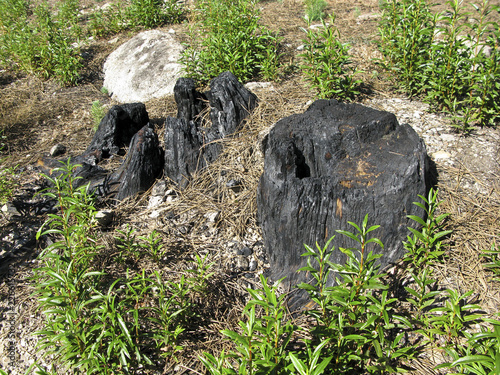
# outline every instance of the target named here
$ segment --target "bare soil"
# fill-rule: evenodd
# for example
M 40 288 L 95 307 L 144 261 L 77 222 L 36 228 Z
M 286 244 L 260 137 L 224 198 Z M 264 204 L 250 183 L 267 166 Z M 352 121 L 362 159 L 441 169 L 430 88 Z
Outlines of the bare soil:
M 115 207 L 115 217 L 111 229 L 103 233 L 103 242 L 108 249 L 113 247 L 113 228 L 123 228 L 123 224 L 131 224 L 141 234 L 147 234 L 154 228 L 162 233 L 164 246 L 170 256 L 161 264 L 139 264 L 146 269 L 158 269 L 175 274 L 186 268 L 194 253 L 208 254 L 215 263 L 211 288 L 213 292 L 198 303 L 206 324 L 185 336 L 183 343 L 187 349 L 177 360 L 160 363 L 152 373 L 179 374 L 204 373 L 196 356 L 204 351 L 216 352 L 228 345 L 218 331 L 235 328 L 246 299 L 245 286 L 257 287 L 256 273 L 266 267 L 265 254 L 261 258 L 256 272 L 236 272 L 230 244 L 236 242 L 258 246 L 261 236 L 256 220 L 255 196 L 259 177 L 263 169 L 262 156 L 258 151 L 263 134 L 279 119 L 305 110 L 314 98 L 314 92 L 308 88 L 300 73 L 299 46 L 303 44 L 304 8 L 300 0 L 258 2 L 262 12 L 261 22 L 282 36 L 283 67 L 280 81 L 272 83 L 272 88 L 256 91 L 261 103 L 239 136 L 226 142 L 224 155 L 208 171 L 197 175 L 187 190 L 174 192 L 177 198 L 158 207 L 147 208 L 149 193 Z M 76 87 L 63 87 L 51 80 L 0 70 L 0 136 L 7 147 L 0 152 L 3 166 L 17 166 L 19 186 L 15 199 L 28 199 L 42 180 L 35 168 L 38 159 L 48 154 L 51 147 L 58 143 L 67 145 L 69 155 L 77 155 L 86 149 L 94 133 L 90 110 L 92 102 L 97 100 L 109 107 L 116 103 L 101 91 L 103 80 L 102 66 L 108 54 L 134 34 L 127 32 L 105 39 L 90 41 L 83 51 L 85 62 L 81 81 Z M 455 158 L 453 164 L 436 160 L 442 212 L 451 214 L 446 226 L 454 231 L 446 243 L 447 255 L 444 263 L 436 267 L 436 274 L 442 286 L 456 288 L 462 293 L 471 289 L 475 291 L 473 298 L 490 315 L 500 310 L 500 285 L 484 267 L 480 252 L 499 240 L 500 197 L 498 193 L 500 169 L 499 158 L 499 131 L 492 128 L 478 129 L 466 138 L 454 134 L 456 141 L 451 147 L 462 147 L 460 154 L 449 150 Z M 367 105 L 387 107 L 387 102 L 394 99 L 403 100 L 407 107 L 408 118 L 401 115 L 400 122 L 412 121 L 429 131 L 428 117 L 411 117 L 422 107 L 422 103 L 409 101 L 395 89 L 394 81 L 372 60 L 380 57 L 376 44 L 380 11 L 377 0 L 330 0 L 327 11 L 336 13 L 336 23 L 344 41 L 350 43 L 354 63 L 363 71 L 366 93 L 359 101 Z M 8 336 L 7 313 L 15 311 L 18 373 L 38 356 L 33 347 L 36 341 L 30 334 L 41 327 L 41 316 L 37 309 L 30 277 L 42 244 L 30 241 L 20 250 L 0 258 L 0 313 L 2 317 L 0 341 Z M 21 217 L 11 220 L 0 216 L 0 237 L 8 248 L 10 234 L 26 231 L 26 236 L 31 236 L 45 218 L 26 208 Z M 175 102 L 173 96 L 145 102 L 150 118 L 159 123 L 165 118 L 176 114 Z M 433 352 L 412 364 L 415 373 L 441 373 L 432 369 L 442 354 Z M 244 189 L 236 194 L 222 184 L 216 198 L 206 193 L 213 184 L 232 178 L 243 181 Z M 208 233 L 205 227 L 207 214 L 215 211 L 220 214 L 216 230 Z M 433 124 L 446 128 L 446 132 L 452 134 L 449 118 L 438 114 L 432 117 Z M 166 25 L 165 29 L 173 28 L 180 39 L 184 38 L 188 26 L 186 22 L 178 25 Z M 8 363 L 6 348 L 0 347 L 0 363 Z M 429 137 L 429 149 L 439 151 L 440 141 L 433 142 Z M 180 218 L 177 223 L 169 219 L 172 213 Z M 187 222 L 190 228 L 187 233 L 180 230 Z M 106 271 L 113 272 L 113 266 L 105 263 Z M 87 1 L 88 9 L 94 4 Z

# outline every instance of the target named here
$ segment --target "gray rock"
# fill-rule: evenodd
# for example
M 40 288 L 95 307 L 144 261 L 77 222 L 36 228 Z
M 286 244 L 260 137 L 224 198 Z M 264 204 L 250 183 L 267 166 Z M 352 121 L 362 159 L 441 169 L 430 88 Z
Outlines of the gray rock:
M 113 99 L 123 103 L 140 101 L 144 102 L 156 98 L 160 98 L 173 93 L 174 86 L 177 80 L 181 75 L 182 66 L 179 62 L 182 46 L 171 33 L 159 30 L 148 30 L 137 35 L 122 45 L 109 55 L 104 65 L 104 72 L 105 76 L 103 85 L 111 94 Z
M 252 251 L 249 247 L 245 246 L 241 247 L 242 248 L 237 249 L 236 254 L 239 255 L 248 256 L 252 255 L 253 252 Z
M 239 255 L 235 257 L 235 266 L 237 270 L 241 271 L 245 271 L 249 269 L 249 262 L 246 256 Z

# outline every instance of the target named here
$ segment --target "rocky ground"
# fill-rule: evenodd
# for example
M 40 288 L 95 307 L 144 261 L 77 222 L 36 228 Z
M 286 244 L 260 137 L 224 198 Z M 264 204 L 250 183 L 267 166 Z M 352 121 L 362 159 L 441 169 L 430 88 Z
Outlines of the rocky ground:
M 143 196 L 113 208 L 114 216 L 111 227 L 103 231 L 103 241 L 112 246 L 113 229 L 131 225 L 142 235 L 156 228 L 162 235 L 166 256 L 161 266 L 166 270 L 181 270 L 195 253 L 208 254 L 215 263 L 216 287 L 225 290 L 224 297 L 213 306 L 207 342 L 189 342 L 193 350 L 178 364 L 164 364 L 163 373 L 191 373 L 197 353 L 210 347 L 210 341 L 222 340 L 217 330 L 233 326 L 241 311 L 245 298 L 244 288 L 256 284 L 258 274 L 268 266 L 256 217 L 255 193 L 264 162 L 259 147 L 263 136 L 276 121 L 286 116 L 304 111 L 315 98 L 296 69 L 300 64 L 297 48 L 302 44 L 303 8 L 298 0 L 259 2 L 262 9 L 262 22 L 281 33 L 287 69 L 281 80 L 263 88 L 253 88 L 260 101 L 241 134 L 225 143 L 225 152 L 209 171 L 195 176 L 189 188 L 182 192 L 172 187 L 163 192 L 160 185 Z M 12 335 L 17 339 L 14 351 L 0 344 L 0 363 L 7 364 L 9 353 L 15 352 L 16 370 L 10 374 L 19 374 L 40 355 L 33 349 L 37 339 L 31 334 L 40 328 L 41 318 L 31 293 L 33 289 L 32 270 L 38 263 L 37 256 L 44 244 L 35 241 L 35 234 L 46 217 L 47 209 L 41 197 L 34 195 L 44 183 L 36 168 L 37 160 L 58 143 L 66 144 L 68 155 L 77 155 L 86 148 L 93 135 L 90 107 L 93 100 L 99 100 L 109 106 L 115 103 L 100 91 L 102 84 L 102 65 L 106 57 L 117 45 L 132 35 L 125 33 L 106 40 L 89 42 L 83 81 L 76 87 L 62 87 L 51 81 L 0 70 L 0 141 L 6 145 L 1 156 L 5 165 L 16 166 L 19 185 L 12 203 L 3 207 L 0 219 L 0 314 L 0 342 Z M 472 289 L 477 302 L 489 313 L 498 312 L 500 305 L 500 288 L 483 269 L 479 252 L 499 240 L 500 197 L 498 193 L 500 169 L 500 132 L 494 128 L 478 128 L 468 136 L 459 135 L 451 126 L 451 119 L 443 114 L 430 113 L 428 105 L 408 98 L 394 90 L 393 82 L 370 59 L 380 57 L 374 44 L 379 13 L 377 0 L 351 1 L 331 0 L 329 10 L 335 11 L 339 28 L 344 39 L 352 44 L 354 62 L 365 71 L 364 78 L 370 89 L 360 100 L 361 104 L 395 113 L 400 123 L 409 123 L 424 140 L 438 173 L 437 180 L 443 212 L 452 213 L 447 225 L 454 232 L 448 242 L 448 259 L 435 270 L 443 287 L 452 286 L 463 292 Z M 176 110 L 173 96 L 145 103 L 150 117 L 160 124 L 165 117 L 175 115 Z M 422 361 L 421 373 L 433 373 L 431 358 Z M 187 24 L 170 26 L 182 40 Z M 206 191 L 214 184 L 218 186 L 217 199 Z M 234 181 L 242 188 L 234 189 Z

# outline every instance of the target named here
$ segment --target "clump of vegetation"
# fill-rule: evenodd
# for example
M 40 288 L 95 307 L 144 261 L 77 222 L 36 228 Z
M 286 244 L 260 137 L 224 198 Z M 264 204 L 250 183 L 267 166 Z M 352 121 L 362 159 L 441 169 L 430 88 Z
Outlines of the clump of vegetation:
M 124 30 L 141 28 L 152 29 L 167 24 L 180 22 L 184 16 L 185 12 L 183 5 L 179 2 L 175 0 L 159 1 L 161 0 L 132 0 L 128 6 L 124 7 L 120 4 L 113 4 L 108 7 L 96 9 L 90 16 L 88 28 L 91 35 L 95 37 L 102 37 L 109 36 Z
M 166 280 L 157 270 L 152 272 L 127 270 L 124 278 L 114 279 L 101 270 L 100 263 L 96 263 L 96 257 L 101 249 L 98 245 L 94 201 L 86 186 L 74 189 L 73 171 L 78 166 L 67 163 L 53 172 L 59 177 L 46 177 L 53 187 L 43 192 L 47 197 L 56 201 L 59 214 L 50 214 L 48 219 L 38 232 L 37 237 L 51 236 L 55 241 L 41 252 L 39 257 L 43 265 L 34 271 L 35 287 L 41 310 L 45 316 L 45 327 L 36 334 L 40 336 L 38 348 L 64 366 L 88 374 L 106 374 L 127 373 L 141 365 L 152 365 L 151 356 L 174 356 L 182 347 L 177 342 L 186 324 L 195 317 L 190 296 L 202 290 L 209 275 L 205 262 L 198 260 L 194 265 L 201 267 L 189 277 L 182 275 L 178 281 Z M 150 256 L 157 261 L 161 246 L 156 235 L 136 239 L 132 230 L 127 229 L 116 239 L 123 258 L 135 257 L 140 250 L 142 256 Z
M 340 33 L 337 27 L 334 26 L 335 17 L 332 13 L 329 18 L 329 24 L 324 20 L 322 20 L 322 27 L 314 30 L 309 27 L 301 29 L 307 34 L 304 40 L 304 51 L 301 55 L 305 62 L 302 69 L 306 79 L 316 91 L 318 98 L 334 98 L 347 101 L 353 101 L 360 93 L 360 88 L 361 80 L 354 77 L 359 72 L 356 68 L 352 67 L 352 62 L 349 55 L 349 44 L 340 42 Z
M 46 78 L 55 76 L 64 84 L 75 84 L 78 78 L 78 71 L 82 67 L 79 44 L 77 43 L 82 34 L 82 30 L 78 24 L 78 0 L 66 0 L 59 3 L 56 11 L 52 10 L 47 3 L 43 2 L 32 10 L 30 4 L 24 0 L 1 0 L 0 5 L 0 59 L 3 64 L 14 70 L 40 74 Z M 32 11 L 34 16 L 30 17 Z
M 356 373 L 391 373 L 406 372 L 411 360 L 417 358 L 426 345 L 445 351 L 451 360 L 436 367 L 447 368 L 455 373 L 478 374 L 493 374 L 500 357 L 500 321 L 483 317 L 478 306 L 469 302 L 472 291 L 462 294 L 450 289 L 440 290 L 432 276 L 431 264 L 441 261 L 441 240 L 450 231 L 440 231 L 440 224 L 444 216 L 432 216 L 438 206 L 437 194 L 431 190 L 426 200 L 426 211 L 432 217 L 426 221 L 420 218 L 416 221 L 424 225 L 421 231 L 414 230 L 405 248 L 414 250 L 408 253 L 406 260 L 414 284 L 403 288 L 408 294 L 398 299 L 383 281 L 384 276 L 375 261 L 382 256 L 367 251 L 367 244 L 372 243 L 384 246 L 377 238 L 369 238 L 368 234 L 376 230 L 378 226 L 368 227 L 367 215 L 361 226 L 351 223 L 356 232 L 336 231 L 354 240 L 359 244 L 359 248 L 337 249 L 347 256 L 346 264 L 336 264 L 329 260 L 335 249 L 329 247 L 331 238 L 323 248 L 317 245 L 315 249 L 307 246 L 308 265 L 299 271 L 308 272 L 314 279 L 312 283 L 302 283 L 297 287 L 306 291 L 316 307 L 305 312 L 314 322 L 312 328 L 293 325 L 284 306 L 284 296 L 277 293 L 277 284 L 271 285 L 261 276 L 262 290 L 248 290 L 251 298 L 243 312 L 244 320 L 240 321 L 240 331 L 222 331 L 234 344 L 235 350 L 227 354 L 223 352 L 217 357 L 209 353 L 200 358 L 212 375 L 273 373 L 278 374 L 328 374 L 341 372 Z M 408 331 L 419 335 L 421 340 L 407 341 Z M 328 286 L 327 280 L 335 272 L 335 286 Z M 433 256 L 425 256 L 417 249 L 427 249 Z M 402 304 L 411 304 L 411 311 L 401 309 Z M 444 347 L 437 347 L 439 341 L 445 341 Z
M 0 164 L 0 204 L 6 203 L 12 196 L 17 185 L 15 178 L 15 168 L 11 167 L 5 167 Z M 0 160 L 0 163 L 2 163 L 2 160 Z
M 12 196 L 17 185 L 16 180 L 16 175 L 14 167 L 7 167 L 2 164 L 6 161 L 4 159 L 0 159 L 0 204 L 6 203 Z M 3 135 L 3 131 L 0 131 L 0 152 L 4 150 L 7 146 L 4 142 L 5 136 Z
M 141 26 L 149 29 L 152 28 L 157 27 L 163 24 L 179 22 L 184 12 L 183 8 L 178 1 L 174 0 L 162 1 L 164 0 L 132 0 L 130 5 L 126 10 L 127 17 L 130 21 L 130 27 L 136 27 Z
M 493 6 L 486 0 L 482 0 L 480 5 L 474 5 L 474 13 L 466 13 L 461 0 L 448 0 L 449 10 L 441 13 L 432 13 L 430 9 L 431 4 L 426 0 L 385 0 L 382 4 L 383 14 L 379 29 L 381 38 L 380 49 L 384 56 L 384 64 L 396 77 L 401 86 L 409 96 L 421 96 L 433 109 L 452 113 L 455 118 L 455 127 L 465 133 L 471 131 L 477 125 L 495 125 L 500 119 L 500 98 L 499 94 L 500 80 L 500 25 L 489 20 L 489 15 L 495 11 L 500 11 L 499 6 Z
M 154 0 L 132 0 L 129 6 L 124 9 L 118 6 L 112 6 L 106 10 L 97 10 L 91 15 L 87 28 L 79 18 L 79 0 L 62 0 L 53 10 L 46 1 L 34 6 L 26 0 L 0 0 L 0 61 L 6 66 L 13 70 L 37 74 L 45 78 L 55 77 L 62 83 L 66 85 L 73 85 L 78 82 L 80 70 L 83 66 L 81 51 L 82 39 L 89 33 L 94 36 L 100 36 L 109 35 L 127 29 L 135 29 L 140 27 L 151 28 L 159 26 L 166 23 L 177 22 L 181 19 L 184 11 L 182 6 L 175 0 L 164 1 Z
M 321 20 L 324 18 L 325 12 L 326 7 L 327 9 L 328 3 L 324 0 L 305 0 L 304 3 L 305 3 L 306 11 L 306 19 L 309 21 L 316 21 Z
M 236 1 L 222 0 L 198 0 L 196 4 L 196 27 L 191 30 L 191 42 L 187 45 L 182 57 L 186 72 L 188 76 L 194 78 L 201 83 L 205 83 L 225 71 L 230 71 L 240 80 L 244 82 L 260 74 L 264 79 L 277 79 L 279 54 L 278 50 L 279 38 L 264 27 L 259 24 L 259 13 L 254 0 L 240 0 Z
M 92 119 L 94 126 L 94 131 L 96 131 L 97 130 L 102 119 L 105 115 L 105 109 L 104 107 L 99 100 L 97 100 L 92 102 L 91 111 L 90 109 Z
M 476 374 L 492 374 L 500 358 L 500 324 L 498 320 L 485 317 L 476 304 L 471 303 L 471 291 L 462 294 L 452 289 L 442 290 L 432 276 L 432 265 L 443 260 L 442 239 L 451 233 L 441 227 L 446 214 L 437 214 L 437 193 L 431 190 L 417 205 L 425 210 L 426 217 L 409 216 L 423 227 L 419 230 L 413 229 L 404 246 L 409 251 L 404 259 L 411 282 L 395 289 L 390 287 L 377 262 L 382 255 L 373 253 L 374 246 L 384 247 L 380 240 L 372 236 L 380 226 L 368 226 L 368 215 L 360 225 L 350 222 L 355 231 L 336 231 L 356 242 L 356 248 L 330 248 L 331 238 L 323 247 L 306 247 L 307 266 L 299 271 L 311 274 L 313 281 L 296 286 L 307 293 L 314 307 L 306 311 L 308 324 L 295 324 L 286 307 L 286 295 L 278 293 L 279 280 L 272 284 L 264 276 L 259 277 L 263 288 L 247 289 L 250 296 L 237 330 L 221 331 L 232 343 L 232 349 L 218 353 L 205 353 L 199 358 L 210 374 L 318 374 L 346 371 L 350 373 L 389 373 L 404 372 L 424 349 L 438 349 L 447 353 L 446 362 L 438 365 L 455 373 Z M 101 250 L 93 199 L 86 186 L 74 189 L 73 165 L 68 162 L 54 172 L 58 177 L 46 177 L 53 187 L 43 193 L 56 202 L 60 213 L 52 213 L 36 237 L 50 236 L 53 242 L 40 254 L 41 266 L 34 271 L 35 288 L 41 310 L 45 316 L 45 327 L 37 333 L 40 337 L 39 349 L 66 367 L 90 374 L 114 374 L 131 373 L 137 368 L 151 366 L 162 356 L 171 362 L 184 348 L 181 343 L 188 324 L 197 324 L 196 301 L 211 291 L 206 287 L 212 264 L 197 255 L 192 268 L 173 280 L 165 278 L 159 271 L 127 270 L 124 277 L 117 278 L 103 271 L 97 256 Z M 159 233 L 137 237 L 133 228 L 128 226 L 115 235 L 114 263 L 124 266 L 147 256 L 156 263 L 163 255 Z M 332 263 L 329 258 L 336 251 L 341 251 L 348 258 L 344 264 Z M 492 247 L 490 269 L 498 271 L 498 251 Z M 411 331 L 413 340 L 406 339 Z M 332 276 L 336 283 L 330 287 Z

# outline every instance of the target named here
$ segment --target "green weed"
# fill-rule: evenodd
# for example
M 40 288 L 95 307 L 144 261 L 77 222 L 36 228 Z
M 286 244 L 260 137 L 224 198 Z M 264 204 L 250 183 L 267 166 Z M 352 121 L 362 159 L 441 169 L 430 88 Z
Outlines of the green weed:
M 405 258 L 417 273 L 410 273 L 415 285 L 405 287 L 408 296 L 399 299 L 393 296 L 377 264 L 377 259 L 382 257 L 366 250 L 369 242 L 384 246 L 378 239 L 368 236 L 379 226 L 368 226 L 367 215 L 360 226 L 351 223 L 355 232 L 337 231 L 358 243 L 357 249 L 330 248 L 331 238 L 323 247 L 306 247 L 307 266 L 299 270 L 312 276 L 314 281 L 297 286 L 307 292 L 315 307 L 305 312 L 311 319 L 306 326 L 293 325 L 284 307 L 284 295 L 278 295 L 277 283 L 270 285 L 268 280 L 261 276 L 262 290 L 248 290 L 251 298 L 244 311 L 239 332 L 223 331 L 234 344 L 235 351 L 223 352 L 217 357 L 206 352 L 200 359 L 211 374 L 253 374 L 270 373 L 277 374 L 367 373 L 377 374 L 407 372 L 409 361 L 417 358 L 423 347 L 445 341 L 444 350 L 451 360 L 436 366 L 461 373 L 491 374 L 500 359 L 498 348 L 500 344 L 500 324 L 497 320 L 484 318 L 477 305 L 470 303 L 471 291 L 461 294 L 451 289 L 440 291 L 429 266 L 442 258 L 440 241 L 446 232 L 441 229 L 442 221 L 447 215 L 434 215 L 439 203 L 436 192 L 431 189 L 425 204 L 415 203 L 426 211 L 427 220 L 411 217 L 423 226 L 421 232 L 413 231 L 413 235 L 427 247 L 418 251 L 411 251 Z M 336 264 L 329 260 L 334 251 L 340 251 L 347 255 L 346 264 Z M 410 343 L 407 339 L 409 331 L 422 339 Z M 401 302 L 411 305 L 410 311 L 401 310 Z M 482 327 L 479 332 L 473 333 L 478 324 Z M 331 279 L 335 274 L 335 284 L 331 286 Z M 432 255 L 422 255 L 426 250 Z
M 0 204 L 6 203 L 12 196 L 17 185 L 16 180 L 16 175 L 14 167 L 8 167 L 0 166 Z M 0 164 L 2 161 L 0 159 Z
M 97 130 L 102 119 L 105 115 L 105 109 L 99 100 L 97 100 L 92 102 L 91 110 L 90 111 L 93 123 L 93 128 L 95 132 Z
M 354 78 L 359 71 L 351 66 L 352 64 L 349 55 L 349 45 L 340 42 L 340 33 L 337 27 L 334 26 L 335 17 L 332 13 L 329 18 L 329 25 L 322 19 L 322 27 L 317 30 L 301 28 L 306 34 L 304 41 L 304 51 L 301 55 L 305 62 L 301 68 L 307 80 L 316 91 L 319 98 L 336 98 L 341 100 L 350 101 L 354 100 L 356 96 L 360 94 L 360 85 L 362 81 Z M 310 26 L 309 20 L 307 25 Z
M 157 27 L 167 23 L 175 23 L 180 21 L 185 10 L 177 0 L 169 0 L 165 1 L 161 0 L 132 0 L 130 5 L 125 11 L 127 19 L 129 20 L 129 27 L 134 28 L 141 26 L 149 29 Z
M 483 266 L 493 273 L 495 279 L 500 280 L 500 246 L 496 246 L 494 243 L 489 250 L 483 250 L 481 254 L 486 259 L 487 263 Z
M 413 203 L 422 209 L 425 214 L 425 220 L 415 215 L 407 216 L 421 226 L 421 230 L 417 230 L 413 228 L 407 228 L 412 232 L 413 236 L 408 236 L 407 240 L 404 244 L 407 253 L 404 258 L 404 260 L 411 263 L 415 269 L 419 269 L 424 266 L 430 265 L 435 261 L 440 259 L 444 253 L 441 240 L 452 232 L 451 230 L 438 231 L 442 227 L 443 221 L 450 215 L 446 213 L 437 215 L 437 210 L 440 203 L 437 199 L 438 192 L 431 189 L 428 194 L 427 198 L 418 195 L 425 203 L 415 202 Z
M 98 269 L 95 259 L 100 249 L 93 199 L 86 186 L 75 189 L 73 173 L 78 166 L 71 165 L 69 161 L 53 172 L 57 177 L 45 176 L 53 186 L 42 194 L 57 202 L 59 214 L 51 214 L 37 234 L 37 238 L 49 236 L 53 239 L 52 244 L 42 251 L 39 257 L 43 265 L 34 271 L 35 288 L 40 308 L 45 316 L 45 327 L 36 333 L 40 337 L 38 349 L 65 368 L 88 374 L 106 374 L 127 373 L 141 365 L 152 365 L 151 356 L 171 356 L 182 348 L 177 341 L 185 326 L 194 315 L 190 301 L 193 290 L 182 275 L 179 281 L 165 281 L 157 271 L 147 276 L 145 269 L 136 273 L 127 270 L 125 277 L 113 280 L 103 271 Z M 123 231 L 117 245 L 127 255 L 136 256 L 141 246 L 137 243 L 133 229 L 129 227 Z M 153 235 L 144 239 L 143 248 L 157 254 L 158 248 L 157 236 Z
M 351 373 L 391 373 L 406 372 L 408 362 L 418 357 L 422 348 L 439 346 L 449 357 L 436 368 L 447 368 L 456 373 L 477 374 L 492 374 L 500 359 L 500 324 L 498 320 L 485 317 L 471 300 L 473 292 L 458 292 L 452 289 L 441 290 L 432 275 L 432 264 L 443 258 L 441 239 L 450 232 L 441 229 L 445 214 L 437 215 L 437 193 L 431 190 L 424 203 L 414 203 L 425 211 L 425 218 L 409 216 L 423 227 L 408 238 L 406 262 L 410 267 L 411 284 L 404 287 L 407 295 L 394 296 L 378 263 L 381 256 L 367 250 L 369 244 L 384 246 L 373 234 L 379 226 L 368 226 L 368 215 L 360 225 L 349 222 L 354 231 L 337 231 L 338 235 L 347 236 L 357 244 L 354 248 L 330 248 L 331 239 L 322 247 L 306 247 L 307 266 L 299 270 L 312 276 L 313 282 L 297 285 L 311 298 L 313 308 L 305 311 L 307 324 L 296 324 L 287 309 L 286 294 L 279 294 L 280 280 L 272 284 L 261 274 L 261 289 L 248 289 L 250 299 L 243 311 L 238 330 L 221 331 L 233 344 L 233 349 L 218 354 L 205 353 L 200 359 L 210 374 L 315 374 L 346 372 Z M 157 271 L 147 274 L 145 270 L 134 272 L 127 270 L 124 277 L 115 279 L 98 268 L 96 257 L 100 250 L 93 198 L 86 187 L 75 188 L 74 166 L 67 162 L 54 172 L 57 177 L 45 176 L 53 186 L 43 193 L 58 204 L 59 214 L 51 213 L 36 237 L 49 236 L 53 242 L 39 254 L 42 265 L 34 271 L 35 291 L 46 325 L 37 333 L 40 337 L 38 349 L 66 368 L 89 374 L 129 373 L 140 366 L 149 366 L 162 355 L 172 360 L 184 349 L 181 339 L 187 328 L 198 317 L 193 308 L 196 298 L 206 293 L 213 263 L 196 254 L 189 276 L 181 275 L 177 281 L 167 280 Z M 128 227 L 118 233 L 116 245 L 123 257 L 137 258 L 145 254 L 156 261 L 162 252 L 159 233 L 136 237 L 134 228 Z M 336 251 L 340 251 L 348 258 L 344 264 L 332 263 L 329 258 Z M 498 251 L 494 247 L 487 254 L 495 270 Z M 415 339 L 407 340 L 410 331 Z M 40 373 L 50 373 L 39 367 Z M 403 303 L 411 309 L 402 309 Z
M 265 79 L 277 79 L 279 55 L 278 50 L 279 38 L 259 24 L 259 13 L 254 0 L 240 0 L 236 1 L 222 0 L 198 0 L 196 8 L 196 27 L 192 28 L 190 33 L 191 41 L 183 52 L 182 59 L 187 75 L 204 84 L 224 71 L 230 71 L 241 81 L 245 82 L 260 74 Z
M 404 91 L 411 96 L 419 96 L 429 103 L 434 110 L 450 112 L 455 120 L 454 126 L 463 133 L 470 132 L 477 125 L 495 125 L 500 118 L 500 110 L 498 96 L 500 84 L 500 53 L 498 47 L 500 39 L 500 28 L 498 23 L 490 21 L 489 14 L 500 9 L 484 0 L 478 5 L 474 4 L 474 11 L 470 14 L 463 9 L 463 2 L 459 0 L 446 1 L 450 10 L 440 13 L 432 13 L 430 9 L 432 4 L 425 0 L 409 1 L 385 0 L 382 5 L 383 15 L 379 29 L 381 39 L 379 45 L 384 57 L 384 66 L 393 72 Z M 492 52 L 488 57 L 487 50 Z
M 325 14 L 325 9 L 327 8 L 328 4 L 325 0 L 305 0 L 306 13 L 305 17 L 309 22 L 321 20 L 324 18 Z
M 82 65 L 80 51 L 77 43 L 82 32 L 77 22 L 78 2 L 74 0 L 66 0 L 58 4 L 56 15 L 45 1 L 32 9 L 29 3 L 23 0 L 1 0 L 0 5 L 0 58 L 5 65 L 15 70 L 39 74 L 45 78 L 54 76 L 64 84 L 75 84 L 79 76 L 79 70 Z M 34 17 L 29 17 L 32 12 Z

